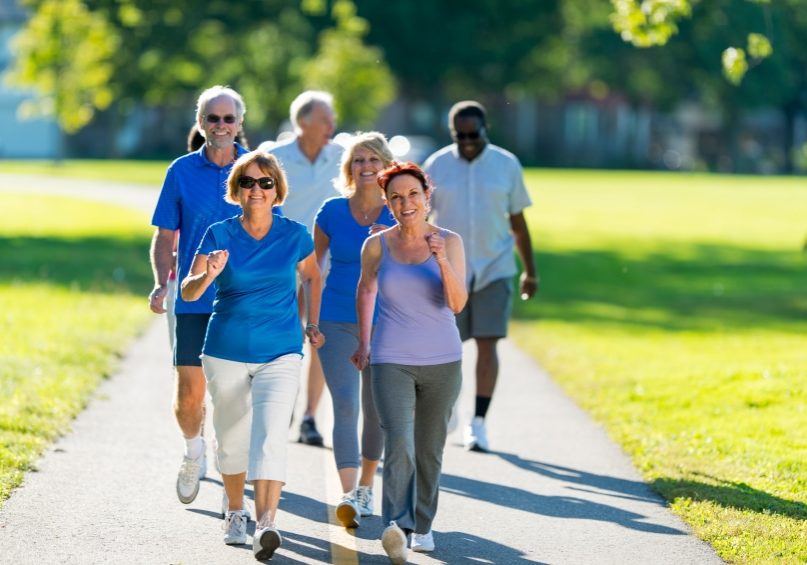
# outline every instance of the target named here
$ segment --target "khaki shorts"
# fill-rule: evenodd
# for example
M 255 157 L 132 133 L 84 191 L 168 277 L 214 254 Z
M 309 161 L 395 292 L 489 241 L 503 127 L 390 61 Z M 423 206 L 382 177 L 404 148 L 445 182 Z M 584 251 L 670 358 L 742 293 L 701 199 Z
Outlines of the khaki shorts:
M 513 284 L 510 278 L 497 280 L 477 291 L 470 293 L 466 307 L 455 317 L 462 341 L 472 338 L 501 338 L 506 337 L 508 324 L 512 309 L 512 302 Z

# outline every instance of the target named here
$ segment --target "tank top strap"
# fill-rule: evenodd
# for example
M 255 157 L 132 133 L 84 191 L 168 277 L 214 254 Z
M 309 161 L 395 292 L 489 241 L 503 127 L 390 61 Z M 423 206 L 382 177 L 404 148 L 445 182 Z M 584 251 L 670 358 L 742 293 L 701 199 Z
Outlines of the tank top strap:
M 382 232 L 379 236 L 381 244 L 382 258 L 382 259 L 386 257 L 388 254 L 388 248 L 385 235 Z

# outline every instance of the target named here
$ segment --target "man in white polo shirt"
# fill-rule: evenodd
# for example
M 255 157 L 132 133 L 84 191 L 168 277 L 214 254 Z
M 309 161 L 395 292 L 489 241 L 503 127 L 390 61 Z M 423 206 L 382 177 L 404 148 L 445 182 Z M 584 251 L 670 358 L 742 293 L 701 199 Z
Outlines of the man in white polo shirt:
M 497 381 L 499 364 L 496 348 L 498 340 L 506 336 L 512 305 L 512 278 L 518 272 L 513 253 L 514 244 L 524 268 L 520 278 L 519 293 L 523 299 L 531 298 L 537 292 L 539 280 L 534 261 L 529 231 L 522 211 L 532 203 L 524 185 L 522 166 L 513 154 L 488 142 L 486 112 L 480 102 L 462 101 L 454 105 L 449 112 L 449 127 L 455 143 L 440 149 L 426 160 L 424 168 L 437 186 L 431 202 L 435 224 L 461 234 L 465 246 L 469 297 L 466 308 L 456 317 L 462 340 L 473 338 L 477 344 L 476 393 L 474 417 L 464 431 L 465 449 L 485 452 L 489 450 L 485 420 Z
M 302 223 L 312 231 L 315 216 L 325 199 L 338 195 L 332 181 L 338 177 L 343 148 L 331 140 L 335 130 L 335 117 L 332 94 L 320 91 L 305 91 L 296 97 L 290 106 L 290 119 L 295 129 L 295 137 L 272 147 L 267 151 L 279 159 L 285 171 L 289 188 L 288 195 L 282 207 L 285 216 Z M 316 427 L 314 418 L 325 384 L 324 378 L 318 355 L 310 349 L 311 361 L 308 378 L 306 410 L 301 423 L 299 442 L 311 445 L 323 446 L 323 439 Z

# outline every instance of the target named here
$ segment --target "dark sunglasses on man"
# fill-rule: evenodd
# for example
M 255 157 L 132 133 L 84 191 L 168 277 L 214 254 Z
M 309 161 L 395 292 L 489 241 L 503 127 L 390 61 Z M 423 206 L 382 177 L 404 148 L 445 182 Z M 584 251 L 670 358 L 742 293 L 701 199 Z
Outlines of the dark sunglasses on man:
M 235 124 L 237 117 L 229 114 L 222 117 L 215 114 L 207 114 L 205 117 L 208 123 L 217 124 L 223 121 L 224 123 L 229 124 Z
M 479 131 L 467 132 L 468 133 L 462 132 L 456 132 L 454 135 L 455 139 L 461 141 L 466 140 L 476 140 L 480 138 L 482 134 L 481 130 L 477 130 Z
M 276 185 L 275 180 L 271 177 L 263 177 L 256 179 L 249 176 L 240 176 L 238 179 L 238 187 L 245 189 L 252 189 L 257 182 L 259 188 L 266 190 L 273 189 Z

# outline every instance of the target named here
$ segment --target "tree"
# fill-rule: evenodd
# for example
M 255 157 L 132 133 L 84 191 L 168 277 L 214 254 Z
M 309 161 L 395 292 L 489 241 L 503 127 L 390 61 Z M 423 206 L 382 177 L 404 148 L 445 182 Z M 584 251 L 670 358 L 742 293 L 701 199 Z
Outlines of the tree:
M 637 47 L 645 47 L 665 45 L 673 35 L 678 34 L 680 21 L 691 16 L 693 7 L 700 0 L 611 0 L 613 8 L 612 20 L 613 26 L 623 39 Z M 723 74 L 732 84 L 739 85 L 750 67 L 758 64 L 772 54 L 772 47 L 767 35 L 760 33 L 752 32 L 747 34 L 745 41 L 746 46 L 728 45 L 722 50 L 721 59 Z M 743 0 L 761 6 L 766 12 L 771 0 Z
M 366 129 L 372 124 L 383 107 L 394 99 L 396 88 L 395 80 L 379 48 L 366 46 L 362 39 L 368 31 L 367 21 L 357 16 L 355 7 L 352 2 L 337 0 L 333 7 L 333 14 L 338 24 L 333 28 L 324 30 L 320 35 L 318 52 L 305 66 L 303 81 L 307 88 L 328 90 L 334 95 L 336 111 L 341 121 Z
M 14 47 L 17 53 L 16 64 L 8 76 L 9 82 L 14 85 L 34 89 L 40 97 L 28 100 L 21 106 L 21 112 L 26 116 L 45 115 L 54 116 L 64 131 L 69 133 L 77 131 L 91 120 L 97 110 L 107 108 L 113 100 L 113 91 L 108 85 L 114 71 L 113 57 L 118 45 L 118 36 L 103 17 L 88 10 L 80 0 L 45 0 L 38 8 L 24 30 L 14 39 Z

